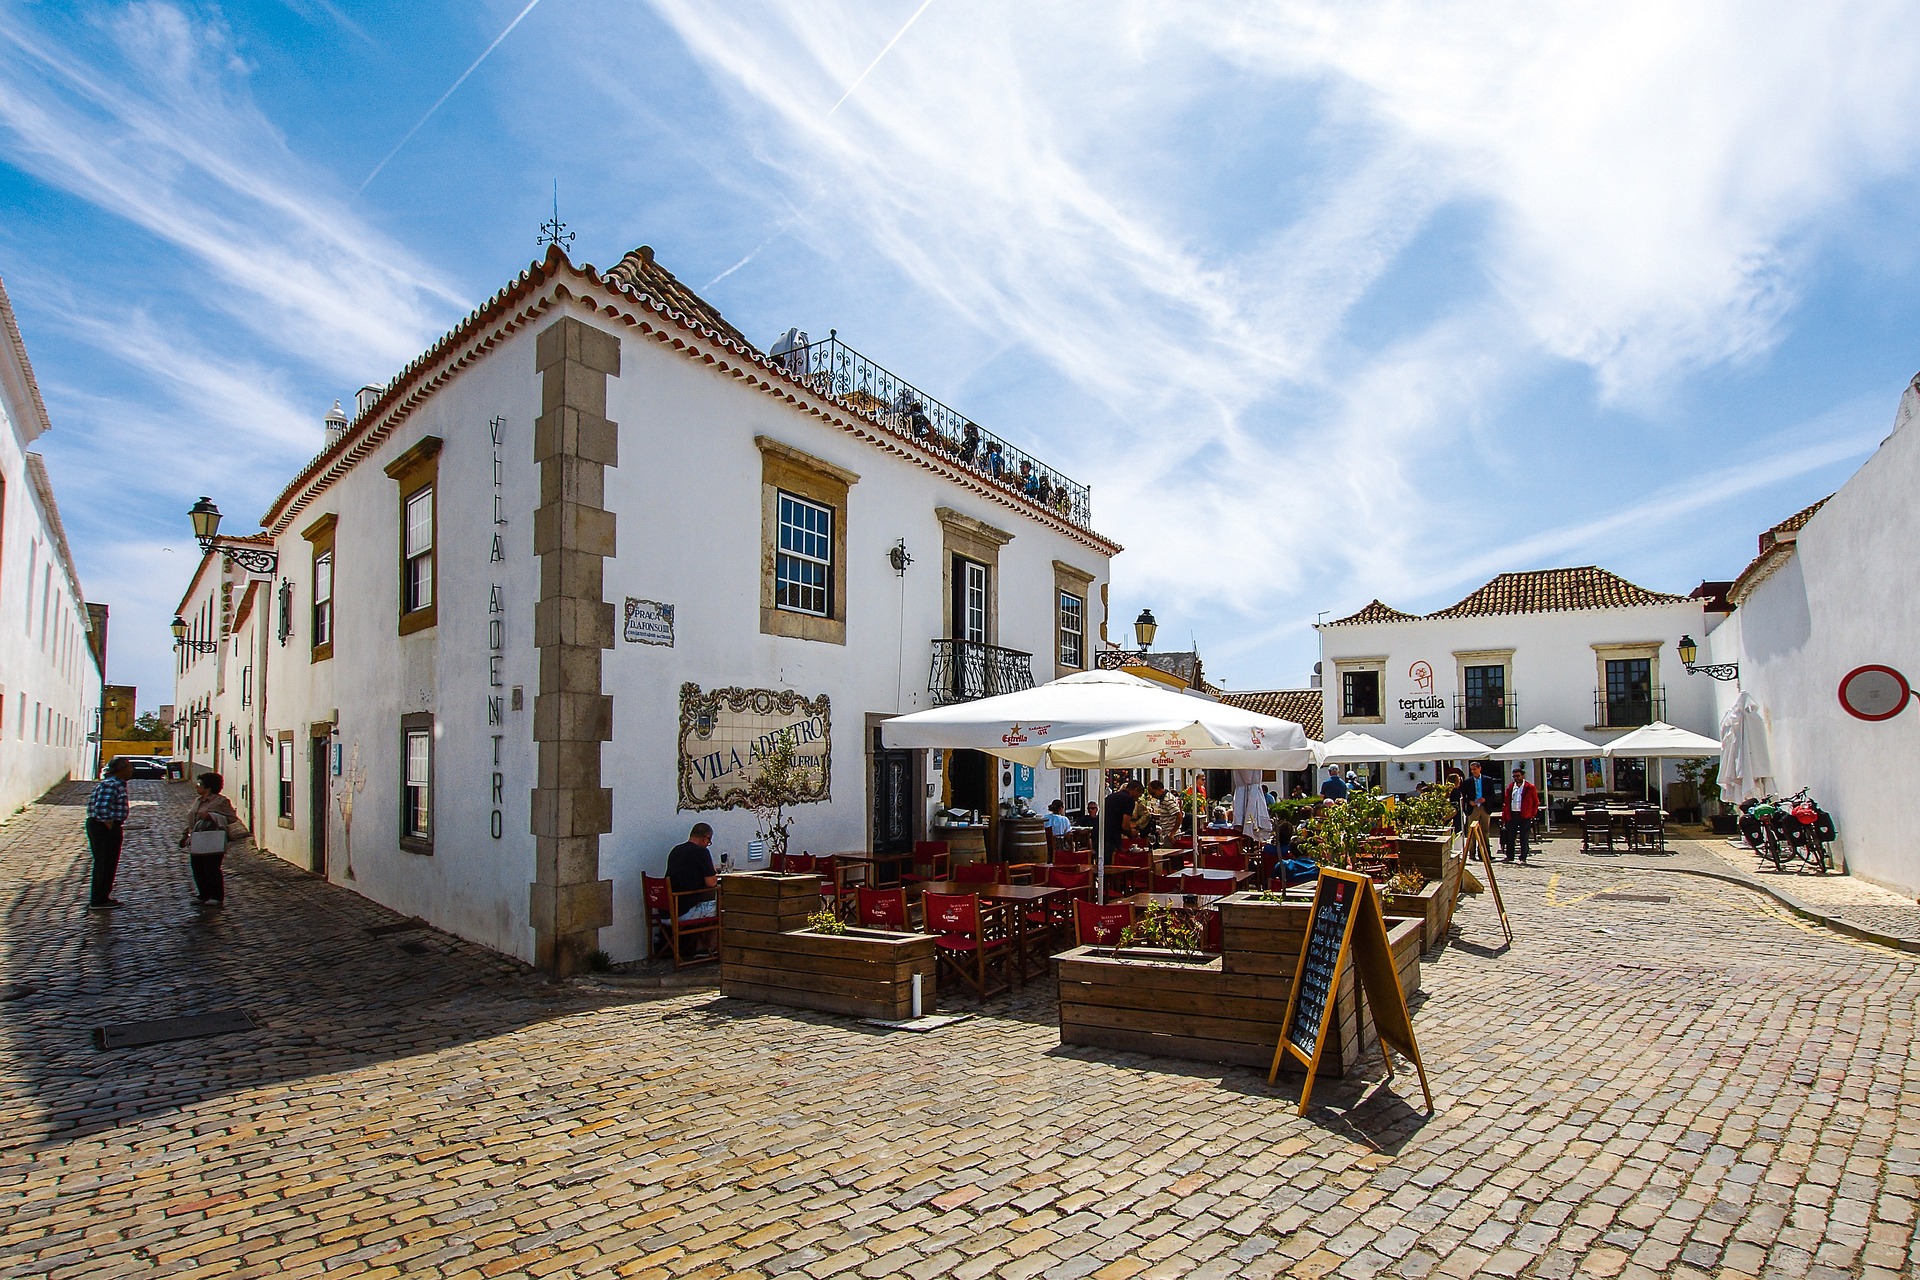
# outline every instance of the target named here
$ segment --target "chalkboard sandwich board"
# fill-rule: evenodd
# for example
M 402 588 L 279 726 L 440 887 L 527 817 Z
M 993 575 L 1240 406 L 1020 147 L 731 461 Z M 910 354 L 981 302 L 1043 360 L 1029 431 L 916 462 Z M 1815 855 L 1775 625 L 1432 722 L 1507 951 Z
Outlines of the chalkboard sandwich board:
M 1415 1064 L 1429 1114 L 1434 1106 L 1396 969 L 1379 900 L 1369 876 L 1322 867 L 1316 886 L 1309 924 L 1269 1074 L 1270 1085 L 1288 1054 L 1304 1064 L 1307 1072 L 1298 1111 L 1305 1114 L 1329 1028 L 1334 994 L 1343 967 L 1351 960 L 1374 1019 L 1389 1077 L 1393 1074 L 1392 1051 L 1398 1050 Z

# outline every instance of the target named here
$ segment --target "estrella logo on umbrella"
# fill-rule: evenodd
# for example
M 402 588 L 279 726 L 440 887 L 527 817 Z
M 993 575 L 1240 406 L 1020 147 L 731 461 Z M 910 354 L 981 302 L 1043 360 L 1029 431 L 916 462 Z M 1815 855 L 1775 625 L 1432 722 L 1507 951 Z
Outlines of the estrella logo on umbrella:
M 1251 736 L 1252 746 L 1257 749 L 1263 747 L 1264 744 L 1265 732 L 1263 727 L 1256 726 L 1251 729 Z
M 1043 738 L 1051 732 L 1051 724 L 1026 726 L 1025 728 L 1017 723 L 1010 727 L 1008 732 L 1001 737 L 1004 744 L 1011 746 L 1018 746 L 1027 742 L 1030 736 L 1034 738 Z

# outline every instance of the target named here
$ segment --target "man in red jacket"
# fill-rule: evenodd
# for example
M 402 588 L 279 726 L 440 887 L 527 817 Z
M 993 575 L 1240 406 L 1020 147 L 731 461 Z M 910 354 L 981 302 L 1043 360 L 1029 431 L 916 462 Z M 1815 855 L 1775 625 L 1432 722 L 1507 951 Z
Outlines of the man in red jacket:
M 1517 844 L 1519 861 L 1524 865 L 1529 857 L 1531 824 L 1540 809 L 1537 788 L 1526 779 L 1524 766 L 1515 766 L 1509 784 L 1503 789 L 1501 810 L 1502 826 L 1501 834 L 1504 861 L 1513 863 Z

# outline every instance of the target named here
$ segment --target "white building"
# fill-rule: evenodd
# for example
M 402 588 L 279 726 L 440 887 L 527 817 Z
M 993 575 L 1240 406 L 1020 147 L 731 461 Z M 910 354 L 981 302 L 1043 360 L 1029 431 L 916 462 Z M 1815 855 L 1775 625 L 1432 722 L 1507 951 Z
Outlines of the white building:
M 1848 871 L 1909 895 L 1920 895 L 1920 856 L 1909 811 L 1911 780 L 1920 776 L 1920 709 L 1907 705 L 1881 719 L 1864 719 L 1845 710 L 1839 692 L 1847 674 L 1868 665 L 1891 667 L 1909 682 L 1920 679 L 1920 525 L 1915 496 L 1920 484 L 1920 377 L 1904 391 L 1891 435 L 1839 491 L 1761 534 L 1758 554 L 1728 592 L 1737 610 L 1702 646 L 1702 662 L 1738 663 L 1739 684 L 1718 685 L 1723 708 L 1743 688 L 1755 698 L 1765 718 L 1776 792 L 1791 793 L 1805 786 L 1835 818 Z
M 262 793 L 255 785 L 256 775 L 278 781 L 277 761 L 264 761 L 255 672 L 272 654 L 260 641 L 267 630 L 260 621 L 269 613 L 274 582 L 230 563 L 216 550 L 204 553 L 175 611 L 185 634 L 175 646 L 176 675 L 173 756 L 183 763 L 188 781 L 209 770 L 223 774 L 227 793 L 251 829 L 257 830 L 263 818 L 272 817 L 255 803 L 276 789 L 270 785 Z M 218 547 L 270 549 L 272 541 L 263 535 L 218 538 Z
M 1682 635 L 1703 636 L 1718 619 L 1705 599 L 1653 592 L 1594 566 L 1501 574 L 1453 605 L 1424 616 L 1403 613 L 1376 600 L 1350 616 L 1319 625 L 1324 731 L 1329 738 L 1354 729 L 1401 747 L 1442 726 L 1493 747 L 1542 722 L 1600 745 L 1656 719 L 1717 738 L 1715 696 L 1708 678 L 1687 676 L 1674 649 Z M 1673 762 L 1597 758 L 1549 763 L 1543 800 L 1603 789 L 1638 794 L 1672 776 Z M 1434 764 L 1395 764 L 1379 779 L 1390 792 L 1405 793 L 1436 774 Z
M 715 852 L 745 860 L 755 822 L 737 803 L 774 731 L 792 730 L 824 778 L 821 801 L 795 809 L 794 850 L 902 849 L 926 834 L 941 803 L 982 810 L 1023 789 L 1043 805 L 1063 779 L 1019 775 L 982 755 L 883 751 L 874 728 L 891 715 L 1047 679 L 1082 665 L 1101 632 L 1112 543 L 1090 529 L 1086 492 L 845 347 L 791 334 L 765 356 L 640 249 L 603 274 L 551 252 L 359 406 L 353 422 L 290 483 L 261 521 L 278 557 L 271 632 L 258 645 L 260 739 L 253 788 L 275 802 L 255 828 L 264 848 L 346 883 L 374 899 L 477 941 L 567 971 L 597 946 L 624 960 L 644 951 L 640 873 L 660 873 L 668 849 L 702 818 L 716 826 Z M 178 704 L 211 695 L 183 678 Z
M 51 428 L 8 296 L 0 285 L 0 506 L 0 817 L 10 814 L 66 778 L 90 776 L 96 752 L 88 737 L 96 732 L 102 694 L 106 609 L 85 604 L 44 461 L 29 447 Z

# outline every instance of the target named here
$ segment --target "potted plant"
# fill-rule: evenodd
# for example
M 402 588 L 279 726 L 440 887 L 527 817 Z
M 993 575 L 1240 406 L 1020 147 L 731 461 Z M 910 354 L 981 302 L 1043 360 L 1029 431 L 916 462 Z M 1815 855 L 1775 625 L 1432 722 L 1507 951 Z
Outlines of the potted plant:
M 744 803 L 757 819 L 759 837 L 765 842 L 771 867 L 783 866 L 793 820 L 784 813 L 785 807 L 803 802 L 810 781 L 807 771 L 795 764 L 795 738 L 790 730 L 776 732 L 772 744 L 761 757 L 759 774 L 746 789 Z
M 1205 922 L 1197 910 L 1179 909 L 1156 904 L 1147 907 L 1138 919 L 1123 930 L 1113 949 L 1116 958 L 1131 952 L 1134 958 L 1204 964 L 1209 958 L 1201 949 L 1205 933 Z

